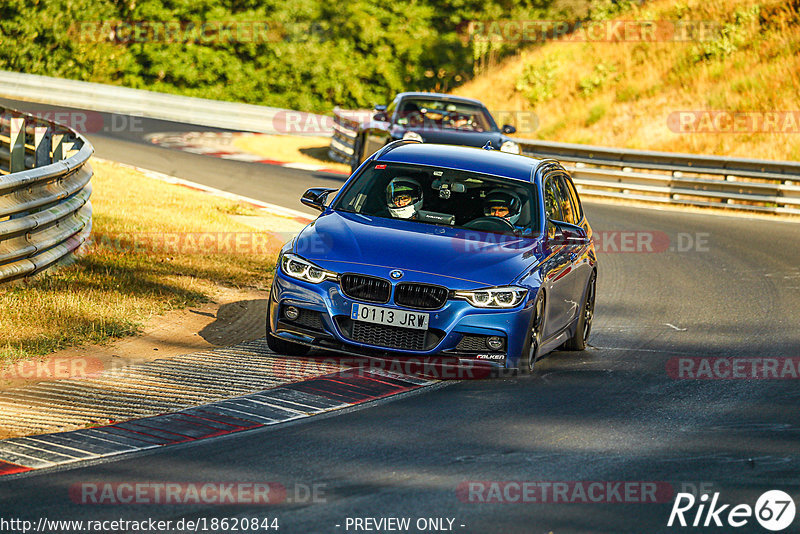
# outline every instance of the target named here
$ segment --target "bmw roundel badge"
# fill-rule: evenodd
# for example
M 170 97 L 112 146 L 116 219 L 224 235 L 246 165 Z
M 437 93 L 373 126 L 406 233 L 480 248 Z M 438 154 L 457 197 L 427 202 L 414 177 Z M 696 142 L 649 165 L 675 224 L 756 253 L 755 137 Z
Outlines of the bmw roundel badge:
M 390 272 L 390 274 L 391 278 L 397 280 L 403 277 L 404 273 L 400 270 L 394 270 Z

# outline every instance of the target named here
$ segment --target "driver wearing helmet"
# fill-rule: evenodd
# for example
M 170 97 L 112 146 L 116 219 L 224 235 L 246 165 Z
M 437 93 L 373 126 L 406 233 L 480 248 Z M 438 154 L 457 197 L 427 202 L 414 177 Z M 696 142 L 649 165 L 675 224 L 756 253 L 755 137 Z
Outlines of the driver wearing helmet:
M 484 203 L 484 215 L 504 218 L 514 225 L 519 219 L 521 215 L 521 199 L 515 192 L 505 189 L 492 189 L 486 196 Z
M 386 194 L 387 206 L 392 216 L 396 218 L 407 219 L 416 218 L 418 211 L 422 208 L 423 200 L 422 189 L 418 181 L 412 178 L 400 176 L 391 180 L 387 187 Z

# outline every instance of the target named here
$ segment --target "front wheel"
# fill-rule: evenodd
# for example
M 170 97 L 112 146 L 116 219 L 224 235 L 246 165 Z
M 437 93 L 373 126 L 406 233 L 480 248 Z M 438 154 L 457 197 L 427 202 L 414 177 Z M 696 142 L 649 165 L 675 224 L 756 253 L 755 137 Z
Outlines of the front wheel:
M 564 349 L 572 351 L 581 351 L 586 348 L 589 335 L 591 331 L 595 303 L 596 281 L 596 273 L 593 272 L 587 285 L 585 296 L 581 312 L 576 325 L 575 331 L 572 337 L 564 344 Z
M 541 343 L 545 306 L 545 298 L 542 292 L 536 298 L 534 305 L 533 316 L 530 329 L 528 333 L 529 338 L 526 344 L 528 354 L 520 364 L 520 368 L 521 372 L 529 374 L 533 372 Z

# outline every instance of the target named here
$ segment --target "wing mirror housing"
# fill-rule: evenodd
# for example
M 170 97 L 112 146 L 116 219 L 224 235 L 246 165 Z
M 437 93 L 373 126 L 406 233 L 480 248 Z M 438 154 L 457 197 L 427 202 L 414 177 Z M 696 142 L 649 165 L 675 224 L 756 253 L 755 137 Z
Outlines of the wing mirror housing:
M 374 108 L 375 112 L 372 117 L 374 121 L 379 121 L 384 122 L 388 120 L 387 112 L 386 114 L 387 106 L 385 105 L 375 105 Z
M 513 134 L 517 131 L 515 127 L 514 126 L 509 124 L 506 124 L 502 126 L 502 133 L 507 134 Z
M 301 196 L 301 202 L 305 205 L 320 211 L 324 211 L 326 208 L 326 202 L 329 194 L 337 191 L 337 189 L 321 188 L 310 188 Z
M 548 220 L 548 239 L 552 245 L 579 245 L 587 242 L 587 235 L 586 231 L 583 227 L 562 221 Z

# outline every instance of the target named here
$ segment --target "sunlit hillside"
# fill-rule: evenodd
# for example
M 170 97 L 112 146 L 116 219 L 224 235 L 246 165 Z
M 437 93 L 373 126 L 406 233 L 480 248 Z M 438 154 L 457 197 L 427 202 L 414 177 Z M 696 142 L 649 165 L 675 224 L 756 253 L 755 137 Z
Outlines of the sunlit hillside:
M 564 37 L 554 42 L 530 44 L 516 55 L 453 92 L 482 99 L 493 110 L 534 111 L 539 121 L 538 128 L 520 132 L 520 136 L 559 141 L 635 148 L 778 159 L 800 160 L 800 0 L 688 0 L 681 2 L 660 0 L 634 6 L 616 18 L 621 21 L 654 21 L 656 39 L 646 43 L 635 35 L 631 42 Z M 669 28 L 684 30 L 671 38 Z M 615 35 L 615 31 L 608 27 L 605 35 Z M 690 39 L 688 29 L 697 31 Z

